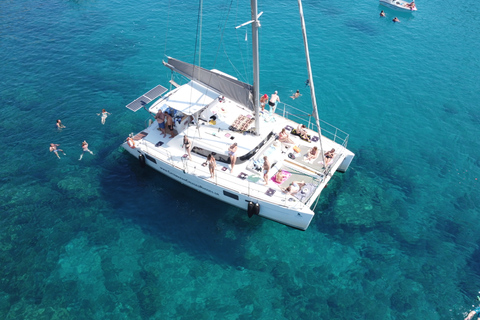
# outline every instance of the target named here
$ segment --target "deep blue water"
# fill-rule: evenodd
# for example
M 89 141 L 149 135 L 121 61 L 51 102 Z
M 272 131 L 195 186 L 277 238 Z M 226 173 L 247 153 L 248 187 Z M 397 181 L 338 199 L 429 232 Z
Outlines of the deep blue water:
M 194 55 L 199 3 L 192 1 L 8 1 L 0 1 L 0 131 L 2 138 L 0 184 L 0 319 L 462 319 L 476 301 L 480 285 L 480 199 L 479 194 L 480 158 L 480 76 L 479 7 L 473 0 L 428 2 L 417 0 L 418 13 L 398 13 L 380 6 L 376 2 L 303 1 L 320 116 L 350 134 L 349 147 L 357 155 L 347 173 L 336 175 L 321 197 L 311 227 L 304 233 L 263 219 L 248 219 L 246 213 L 196 193 L 150 169 L 144 169 L 119 147 L 129 133 L 140 131 L 149 115 L 144 112 L 131 113 L 124 106 L 157 84 L 167 85 L 171 73 L 160 63 L 165 54 L 232 74 L 251 83 L 250 34 L 245 42 L 245 29 L 233 29 L 250 18 L 248 3 L 217 0 L 205 1 L 200 55 Z M 311 96 L 304 84 L 307 77 L 297 1 L 260 1 L 262 28 L 260 32 L 261 91 L 269 94 L 278 89 L 281 100 L 309 112 Z M 50 143 L 57 143 L 68 154 L 59 160 L 48 149 Z M 95 155 L 86 154 L 80 162 L 81 142 L 86 139 Z M 104 108 L 111 113 L 103 126 L 97 114 Z M 59 132 L 53 125 L 60 118 L 67 127 Z M 293 102 L 289 97 L 298 88 L 303 95 Z M 387 12 L 387 18 L 378 18 L 381 9 Z M 396 15 L 402 22 L 390 22 Z

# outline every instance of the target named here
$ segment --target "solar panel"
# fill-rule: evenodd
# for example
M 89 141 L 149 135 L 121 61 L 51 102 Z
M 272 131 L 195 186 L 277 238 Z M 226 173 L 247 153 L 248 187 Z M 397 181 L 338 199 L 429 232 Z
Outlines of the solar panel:
M 158 85 L 129 104 L 126 107 L 131 110 L 135 112 L 142 108 L 142 107 L 155 99 L 160 96 L 168 90 L 164 87 L 160 85 Z

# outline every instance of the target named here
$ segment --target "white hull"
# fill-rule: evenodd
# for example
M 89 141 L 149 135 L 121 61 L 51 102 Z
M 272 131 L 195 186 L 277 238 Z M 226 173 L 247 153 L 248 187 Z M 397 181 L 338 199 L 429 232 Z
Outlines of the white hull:
M 380 4 L 393 9 L 406 12 L 410 12 L 417 11 L 417 9 L 414 5 L 414 7 L 409 7 L 408 4 L 410 3 L 400 0 L 380 0 Z
M 202 193 L 219 200 L 244 210 L 247 210 L 248 202 L 251 201 L 260 205 L 260 209 L 259 216 L 275 221 L 300 230 L 306 230 L 314 216 L 314 212 L 308 207 L 303 205 L 299 205 L 295 208 L 288 208 L 253 196 L 248 194 L 248 188 L 245 189 L 246 193 L 217 184 L 211 179 L 207 168 L 200 165 L 202 164 L 193 164 L 186 162 L 190 165 L 183 166 L 183 160 L 177 164 L 183 167 L 177 167 L 172 165 L 168 162 L 156 158 L 156 164 L 146 159 L 146 164 L 157 171 L 176 181 Z M 124 149 L 137 158 L 142 154 L 146 154 L 141 145 L 134 149 L 130 148 L 125 142 L 123 145 Z M 238 196 L 238 199 L 232 198 L 232 194 Z M 284 200 L 288 202 L 287 196 Z M 230 193 L 230 196 L 225 195 Z

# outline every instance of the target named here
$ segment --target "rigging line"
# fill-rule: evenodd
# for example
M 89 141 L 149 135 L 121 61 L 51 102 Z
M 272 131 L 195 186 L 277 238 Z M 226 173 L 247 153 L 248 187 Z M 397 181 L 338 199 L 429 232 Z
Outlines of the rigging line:
M 224 24 L 222 30 L 220 40 L 218 45 L 217 50 L 215 57 L 214 64 L 213 66 L 215 67 L 218 56 L 219 50 L 223 43 L 223 39 L 226 27 L 227 22 L 229 17 L 233 0 L 231 0 L 226 16 Z
M 243 50 L 241 47 L 240 41 L 239 38 L 239 31 L 236 32 L 236 37 L 238 49 L 238 51 L 240 54 L 241 59 L 244 71 L 244 82 L 248 83 L 248 76 L 247 69 L 245 64 L 245 60 L 243 56 Z M 248 43 L 249 42 L 245 41 L 246 43 L 246 48 L 248 48 Z M 238 0 L 237 2 L 237 13 L 238 11 Z M 240 76 L 242 74 L 238 71 L 237 71 Z M 247 30 L 248 26 L 246 29 L 246 33 L 247 31 Z M 248 51 L 248 49 L 247 49 L 244 51 Z
M 171 0 L 169 2 L 168 8 L 167 21 L 167 27 L 165 33 L 165 41 L 164 56 L 166 56 L 167 45 L 168 39 L 168 31 L 169 27 L 170 13 Z

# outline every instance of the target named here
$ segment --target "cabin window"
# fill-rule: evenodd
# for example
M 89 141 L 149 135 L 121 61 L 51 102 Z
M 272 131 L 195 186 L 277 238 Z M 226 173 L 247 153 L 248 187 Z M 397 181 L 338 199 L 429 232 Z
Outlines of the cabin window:
M 154 158 L 147 154 L 145 154 L 145 157 L 150 161 L 156 164 L 157 163 L 155 158 Z
M 240 200 L 239 199 L 238 195 L 232 193 L 224 190 L 223 193 L 224 195 L 232 198 L 236 200 Z

